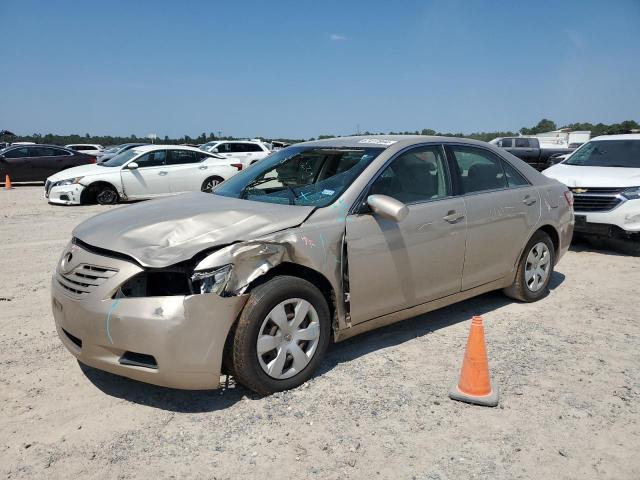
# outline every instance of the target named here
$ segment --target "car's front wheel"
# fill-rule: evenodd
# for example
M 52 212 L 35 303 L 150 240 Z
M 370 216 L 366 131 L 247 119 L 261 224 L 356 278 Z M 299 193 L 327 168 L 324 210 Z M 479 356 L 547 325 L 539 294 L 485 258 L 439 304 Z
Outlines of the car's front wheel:
M 555 258 L 555 251 L 553 243 L 548 234 L 543 231 L 539 230 L 532 237 L 525 248 L 522 256 L 519 262 L 515 280 L 513 284 L 504 290 L 505 294 L 510 297 L 525 302 L 533 302 L 542 298 L 548 294 L 549 284 L 554 270 Z
M 97 203 L 101 205 L 109 205 L 117 203 L 119 200 L 119 196 L 117 191 L 112 185 L 102 184 L 97 187 L 95 191 L 95 198 Z
M 277 276 L 252 290 L 249 298 L 232 333 L 229 355 L 232 371 L 238 382 L 261 394 L 268 394 L 293 388 L 308 380 L 321 362 L 329 343 L 331 327 L 330 313 L 325 297 L 313 284 L 300 278 L 288 276 Z

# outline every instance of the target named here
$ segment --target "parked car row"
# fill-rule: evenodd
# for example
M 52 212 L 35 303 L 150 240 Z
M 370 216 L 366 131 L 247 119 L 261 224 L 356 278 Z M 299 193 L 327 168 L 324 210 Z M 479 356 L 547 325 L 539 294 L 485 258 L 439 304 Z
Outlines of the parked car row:
M 244 167 L 242 163 L 192 147 L 181 146 L 143 145 L 125 149 L 106 161 L 67 169 L 47 178 L 45 184 L 45 196 L 49 202 L 66 205 L 91 203 L 112 204 L 122 200 L 137 200 L 192 191 L 200 191 L 209 192 L 218 184 L 234 175 Z

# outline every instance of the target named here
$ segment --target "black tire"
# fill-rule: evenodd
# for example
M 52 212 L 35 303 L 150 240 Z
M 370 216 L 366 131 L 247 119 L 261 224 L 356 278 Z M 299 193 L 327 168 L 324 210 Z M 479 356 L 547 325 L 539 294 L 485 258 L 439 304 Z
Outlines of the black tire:
M 110 205 L 118 203 L 119 199 L 119 195 L 117 191 L 113 186 L 106 184 L 100 184 L 95 190 L 95 198 L 97 203 L 101 205 Z
M 277 276 L 251 290 L 250 296 L 231 333 L 228 352 L 229 369 L 239 383 L 260 394 L 265 395 L 297 387 L 309 379 L 317 368 L 325 355 L 330 340 L 331 328 L 331 320 L 329 308 L 323 294 L 311 283 L 298 277 L 286 276 Z M 305 300 L 311 304 L 317 313 L 320 333 L 317 346 L 309 362 L 304 369 L 289 378 L 277 379 L 267 374 L 263 369 L 258 358 L 257 343 L 263 323 L 273 308 L 282 302 L 293 298 Z
M 514 283 L 502 291 L 509 297 L 524 302 L 534 302 L 548 295 L 549 291 L 549 284 L 554 272 L 555 256 L 555 249 L 552 241 L 548 234 L 543 231 L 537 230 L 527 244 L 519 261 Z M 544 243 L 548 250 L 550 256 L 549 263 L 549 269 L 546 278 L 540 287 L 534 291 L 528 285 L 525 278 L 525 274 L 528 262 L 527 259 L 533 248 L 540 243 Z
M 214 187 L 215 188 L 219 183 L 223 183 L 224 179 L 218 176 L 213 176 L 208 178 L 203 182 L 203 183 L 201 187 L 201 191 L 207 193 L 211 193 Z

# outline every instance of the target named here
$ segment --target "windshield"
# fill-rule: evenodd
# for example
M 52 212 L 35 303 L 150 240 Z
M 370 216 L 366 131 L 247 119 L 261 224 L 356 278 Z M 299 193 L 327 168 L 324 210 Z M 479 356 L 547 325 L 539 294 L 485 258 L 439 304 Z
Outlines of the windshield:
M 592 141 L 585 144 L 577 150 L 569 157 L 563 163 L 567 165 L 584 166 L 613 167 L 640 168 L 640 140 L 602 140 L 600 141 Z
M 200 149 L 208 152 L 212 150 L 219 142 L 215 141 L 216 142 L 209 142 L 204 144 L 199 147 Z
M 130 149 L 116 155 L 110 159 L 104 162 L 97 164 L 105 167 L 117 167 L 122 166 L 128 161 L 138 155 L 140 153 L 135 149 Z
M 235 175 L 215 189 L 214 194 L 263 202 L 296 205 L 306 205 L 322 207 L 328 205 L 338 198 L 353 181 L 383 150 L 382 148 L 349 148 L 290 147 L 275 153 L 249 168 Z
M 103 151 L 105 152 L 102 153 L 108 154 L 112 154 L 116 153 L 121 150 L 126 146 L 124 145 L 119 145 L 117 146 L 111 147 Z

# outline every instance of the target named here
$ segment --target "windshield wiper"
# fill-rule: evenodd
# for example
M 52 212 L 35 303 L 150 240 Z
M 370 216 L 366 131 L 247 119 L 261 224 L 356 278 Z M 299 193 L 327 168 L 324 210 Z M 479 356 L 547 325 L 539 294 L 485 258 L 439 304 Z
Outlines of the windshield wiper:
M 298 197 L 298 195 L 292 187 L 286 184 L 285 189 L 289 198 L 290 205 L 295 205 L 295 203 Z
M 248 184 L 242 189 L 238 198 L 240 199 L 244 199 L 246 194 L 249 189 L 259 185 L 267 182 L 273 180 L 273 178 L 261 178 L 263 179 L 258 179 L 253 181 Z

